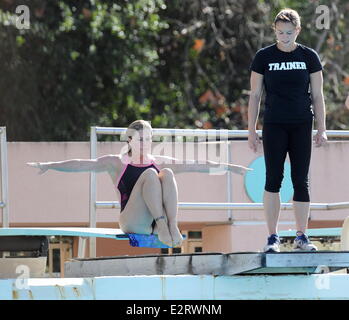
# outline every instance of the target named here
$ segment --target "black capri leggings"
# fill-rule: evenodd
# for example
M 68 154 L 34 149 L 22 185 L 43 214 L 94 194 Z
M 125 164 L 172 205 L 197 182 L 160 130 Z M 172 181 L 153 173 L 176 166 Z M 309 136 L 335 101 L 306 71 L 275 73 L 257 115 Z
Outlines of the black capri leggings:
M 291 177 L 294 190 L 293 201 L 310 202 L 309 191 L 309 184 L 308 175 L 311 156 L 312 144 L 312 134 L 313 122 L 309 121 L 305 123 L 265 123 L 263 126 L 262 136 L 266 169 L 266 179 L 265 190 L 269 192 L 279 192 L 284 175 L 284 164 L 287 153 L 289 154 L 291 169 Z

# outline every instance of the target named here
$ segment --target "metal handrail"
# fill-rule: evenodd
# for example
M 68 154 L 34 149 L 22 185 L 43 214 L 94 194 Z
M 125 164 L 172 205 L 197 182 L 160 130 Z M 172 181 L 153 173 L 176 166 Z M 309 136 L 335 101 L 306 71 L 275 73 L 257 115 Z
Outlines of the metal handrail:
M 227 210 L 231 209 L 240 210 L 263 210 L 264 208 L 263 203 L 228 203 L 218 202 L 214 203 L 208 202 L 178 202 L 178 208 L 184 210 Z M 335 210 L 349 208 L 349 202 L 338 202 L 334 203 L 310 203 L 310 210 L 322 210 L 324 211 L 329 210 Z M 121 204 L 117 201 L 96 201 L 96 208 L 103 209 L 119 209 Z M 280 208 L 282 210 L 293 210 L 293 203 L 281 203 Z
M 153 128 L 152 131 L 153 136 L 175 136 L 202 137 L 216 137 L 218 133 L 222 133 L 229 138 L 248 138 L 248 130 L 241 130 L 209 129 L 177 129 L 157 128 Z M 94 127 L 96 134 L 107 135 L 120 135 L 126 132 L 127 128 L 117 127 Z M 349 138 L 349 130 L 327 130 L 326 133 L 328 138 Z M 262 130 L 257 130 L 258 135 L 262 136 Z M 313 130 L 313 134 L 316 134 L 317 130 Z
M 219 138 L 220 141 L 229 140 L 229 138 L 248 138 L 248 130 L 205 129 L 175 129 L 153 128 L 152 131 L 153 136 L 163 136 L 161 137 L 172 136 L 201 137 L 212 138 Z M 248 209 L 259 210 L 263 209 L 263 203 L 234 203 L 229 202 L 225 203 L 178 203 L 179 209 L 190 210 L 188 209 L 199 210 L 229 210 L 233 209 L 240 210 L 244 210 Z M 96 175 L 93 171 L 90 176 L 90 227 L 96 227 L 96 208 L 120 208 L 120 203 L 116 201 L 96 201 Z M 100 127 L 96 126 L 91 128 L 90 145 L 91 143 L 91 159 L 97 158 L 97 135 L 121 135 L 126 133 L 127 128 L 117 127 Z M 310 209 L 323 210 L 332 210 L 336 209 L 349 208 L 349 203 L 344 202 L 340 203 L 310 203 Z M 349 130 L 327 130 L 327 138 L 349 138 Z M 90 256 L 94 257 L 96 253 L 96 244 L 94 239 L 90 239 Z M 292 203 L 281 203 L 281 210 L 287 210 L 292 209 Z M 262 136 L 262 130 L 257 130 L 257 135 Z M 313 134 L 316 134 L 317 130 L 313 130 Z M 231 194 L 230 189 L 227 194 Z M 229 184 L 228 189 L 232 188 Z M 231 220 L 232 216 L 229 214 Z

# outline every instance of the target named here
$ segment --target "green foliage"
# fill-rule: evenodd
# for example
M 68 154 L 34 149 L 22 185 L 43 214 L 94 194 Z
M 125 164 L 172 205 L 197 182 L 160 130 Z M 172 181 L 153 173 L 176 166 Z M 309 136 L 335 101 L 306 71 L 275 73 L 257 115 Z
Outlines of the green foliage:
M 91 125 L 125 127 L 133 120 L 141 118 L 151 120 L 153 127 L 246 129 L 249 82 L 249 66 L 257 49 L 275 42 L 271 26 L 275 14 L 283 7 L 290 7 L 298 10 L 302 18 L 302 31 L 297 41 L 318 51 L 324 64 L 324 89 L 328 120 L 328 129 L 345 129 L 349 128 L 348 111 L 344 107 L 344 101 L 349 89 L 349 30 L 347 19 L 349 8 L 346 0 L 324 1 L 277 0 L 273 1 L 252 0 L 236 1 L 173 0 L 121 0 L 117 1 L 97 0 L 47 0 L 7 0 L 0 3 L 0 91 L 0 125 L 7 126 L 9 140 L 35 141 L 72 140 L 87 140 Z M 15 23 L 15 8 L 23 3 L 30 8 L 30 29 L 17 29 Z M 316 10 L 320 4 L 329 6 L 331 15 L 330 30 L 315 28 L 319 15 Z
M 16 140 L 86 140 L 91 125 L 114 125 L 125 126 L 131 119 L 148 116 L 150 108 L 150 102 L 142 85 L 152 74 L 157 72 L 158 56 L 155 41 L 160 30 L 166 28 L 167 24 L 160 20 L 158 12 L 164 8 L 164 2 L 160 0 L 120 1 L 116 4 L 109 1 L 35 1 L 28 4 L 31 14 L 31 27 L 27 30 L 17 30 L 14 23 L 6 23 L 2 18 L 0 37 L 2 45 L 0 55 L 2 61 L 7 61 L 1 67 L 1 73 L 10 75 L 0 80 L 1 89 L 7 88 L 8 92 L 0 98 L 2 110 L 0 117 L 1 123 L 7 126 L 9 139 Z M 15 12 L 15 7 L 22 1 L 9 1 L 10 5 L 2 8 L 1 14 L 9 16 Z

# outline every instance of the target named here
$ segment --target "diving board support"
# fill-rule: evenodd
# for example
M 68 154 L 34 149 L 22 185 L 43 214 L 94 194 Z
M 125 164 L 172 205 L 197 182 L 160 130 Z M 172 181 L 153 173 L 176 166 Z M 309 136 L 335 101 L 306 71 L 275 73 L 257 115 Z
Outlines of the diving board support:
M 1 170 L 1 194 L 0 207 L 2 210 L 2 227 L 9 227 L 9 210 L 8 187 L 8 165 L 7 148 L 6 127 L 0 127 L 0 136 Z
M 86 245 L 87 237 L 80 236 L 79 238 L 78 249 L 78 258 L 84 258 L 86 254 Z
M 349 250 L 349 215 L 344 221 L 343 226 L 342 224 L 341 235 L 341 250 L 345 251 Z

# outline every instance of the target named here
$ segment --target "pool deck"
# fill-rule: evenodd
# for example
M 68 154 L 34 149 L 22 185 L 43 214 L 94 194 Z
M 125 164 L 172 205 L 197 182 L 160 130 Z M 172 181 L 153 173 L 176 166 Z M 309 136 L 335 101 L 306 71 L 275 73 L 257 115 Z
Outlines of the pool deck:
M 285 252 L 274 254 L 268 254 L 257 252 L 245 253 L 247 252 L 225 254 L 221 253 L 209 253 L 106 257 L 90 259 L 74 259 L 65 263 L 65 278 L 24 278 L 20 276 L 16 279 L 6 279 L 0 280 L 0 299 L 11 300 L 89 300 L 93 299 L 120 300 L 264 300 L 290 300 L 299 299 L 303 300 L 324 299 L 349 300 L 349 276 L 346 272 L 349 265 L 349 252 L 323 252 Z

